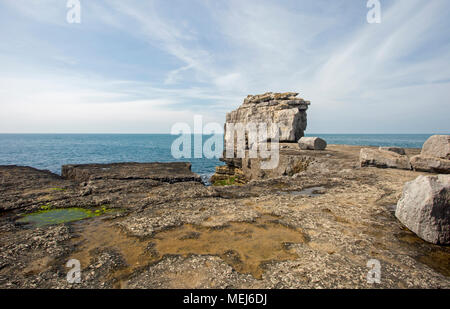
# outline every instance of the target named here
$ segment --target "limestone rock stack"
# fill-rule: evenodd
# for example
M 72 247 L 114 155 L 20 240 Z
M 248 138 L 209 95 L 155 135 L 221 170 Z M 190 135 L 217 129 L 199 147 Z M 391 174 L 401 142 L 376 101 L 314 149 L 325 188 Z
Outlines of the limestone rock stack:
M 306 111 L 311 103 L 297 97 L 298 93 L 293 92 L 281 93 L 275 93 L 270 92 L 260 95 L 250 95 L 245 98 L 243 103 L 238 109 L 226 114 L 226 123 L 240 123 L 245 125 L 248 123 L 276 123 L 279 127 L 279 142 L 297 142 L 304 134 L 307 124 L 307 116 Z
M 246 131 L 248 125 L 253 124 L 259 126 L 262 123 L 267 126 L 267 133 L 266 140 L 258 138 L 257 143 L 263 145 L 272 140 L 278 135 L 278 141 L 281 143 L 296 143 L 304 134 L 307 124 L 307 116 L 306 112 L 310 102 L 298 97 L 298 93 L 294 92 L 278 93 L 268 92 L 260 95 L 250 95 L 245 98 L 242 105 L 235 110 L 227 113 L 226 118 L 224 148 L 224 155 L 221 161 L 225 162 L 226 166 L 217 167 L 216 172 L 211 179 L 212 184 L 228 183 L 231 184 L 237 184 L 255 179 L 292 173 L 292 167 L 295 162 L 303 160 L 302 158 L 295 158 L 295 160 L 289 157 L 281 156 L 277 167 L 271 170 L 262 170 L 260 157 L 256 158 L 250 158 L 247 153 L 251 147 L 249 137 Z M 229 128 L 230 125 L 242 125 L 245 133 L 245 154 L 243 158 L 236 155 L 237 143 L 236 142 L 237 136 Z M 234 156 L 227 157 L 226 154 L 227 145 L 234 145 Z M 278 132 L 273 130 L 272 124 L 276 124 L 278 128 Z M 257 131 L 262 129 L 258 126 Z

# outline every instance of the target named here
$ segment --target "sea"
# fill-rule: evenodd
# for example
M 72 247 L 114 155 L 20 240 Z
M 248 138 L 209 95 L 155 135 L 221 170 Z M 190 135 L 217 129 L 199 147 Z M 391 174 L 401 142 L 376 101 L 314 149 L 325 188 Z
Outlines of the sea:
M 206 180 L 214 173 L 215 167 L 224 164 L 216 158 L 194 158 L 194 150 L 191 151 L 191 158 L 184 158 L 176 159 L 172 156 L 171 149 L 172 144 L 179 136 L 167 134 L 0 134 L 0 165 L 13 165 L 30 166 L 35 168 L 49 170 L 54 173 L 61 174 L 61 165 L 70 164 L 128 162 L 162 162 L 187 161 L 192 163 L 192 170 Z M 366 145 L 371 146 L 395 146 L 407 148 L 421 148 L 424 143 L 432 134 L 306 134 L 306 136 L 318 136 L 326 140 L 328 144 Z M 204 144 L 211 136 L 201 136 Z M 224 146 L 219 144 L 219 150 Z M 191 146 L 194 147 L 193 137 Z

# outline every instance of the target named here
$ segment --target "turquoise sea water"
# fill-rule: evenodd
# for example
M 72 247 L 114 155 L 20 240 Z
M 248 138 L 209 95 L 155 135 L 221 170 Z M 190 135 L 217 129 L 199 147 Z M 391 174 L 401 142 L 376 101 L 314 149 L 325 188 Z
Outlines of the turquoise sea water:
M 151 162 L 188 161 L 192 163 L 192 170 L 206 178 L 214 172 L 215 166 L 224 164 L 217 159 L 197 158 L 175 160 L 171 154 L 171 143 L 178 137 L 170 134 L 0 134 L 0 165 L 19 165 L 30 166 L 40 169 L 46 169 L 59 174 L 63 164 L 100 163 L 123 162 Z M 430 134 L 415 134 L 411 135 L 399 134 L 307 134 L 307 136 L 319 136 L 323 138 L 330 144 L 366 145 L 379 146 L 395 146 L 420 149 Z M 204 143 L 210 136 L 203 136 Z

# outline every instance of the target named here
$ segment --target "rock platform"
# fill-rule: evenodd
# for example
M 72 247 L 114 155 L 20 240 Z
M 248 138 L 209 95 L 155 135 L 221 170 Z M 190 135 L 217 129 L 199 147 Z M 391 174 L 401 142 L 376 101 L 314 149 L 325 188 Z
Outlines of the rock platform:
M 157 175 L 168 174 L 179 182 L 171 182 L 164 178 L 145 177 L 152 171 L 128 171 L 123 165 L 114 166 L 109 175 L 103 166 L 75 166 L 65 169 L 64 177 L 27 167 L 0 166 L 0 288 L 337 288 L 450 288 L 450 247 L 426 243 L 396 220 L 394 212 L 405 183 L 428 173 L 390 168 L 360 167 L 359 154 L 362 146 L 329 145 L 325 151 L 299 150 L 297 144 L 289 143 L 281 152 L 286 162 L 296 157 L 306 158 L 298 169 L 267 177 L 257 177 L 235 185 L 205 186 L 185 166 L 179 174 L 171 165 L 159 165 Z M 120 211 L 80 221 L 39 228 L 17 222 L 23 214 L 41 210 L 78 207 L 89 209 L 103 207 Z M 67 282 L 65 264 L 72 257 L 81 261 L 81 284 L 73 285 Z M 372 258 L 381 262 L 381 284 L 367 283 L 367 263 Z M 420 149 L 406 149 L 406 156 L 419 155 Z

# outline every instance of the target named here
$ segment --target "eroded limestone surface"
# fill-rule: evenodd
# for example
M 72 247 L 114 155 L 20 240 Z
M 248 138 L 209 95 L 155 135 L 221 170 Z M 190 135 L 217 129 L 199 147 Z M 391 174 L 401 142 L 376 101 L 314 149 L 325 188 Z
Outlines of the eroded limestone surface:
M 196 181 L 185 181 L 172 184 L 152 179 L 92 179 L 82 182 L 67 180 L 47 172 L 21 167 L 0 167 L 0 210 L 0 287 L 73 288 L 66 280 L 66 262 L 73 257 L 81 261 L 82 281 L 74 287 L 83 288 L 375 288 L 450 288 L 450 248 L 427 243 L 405 228 L 393 215 L 405 182 L 425 173 L 397 169 L 359 168 L 359 154 L 361 147 L 328 145 L 327 150 L 321 152 L 299 172 L 274 178 L 253 180 L 248 183 L 230 186 L 206 186 Z M 102 206 L 123 211 L 80 221 L 38 228 L 22 224 L 17 221 L 21 214 L 39 210 L 43 206 L 54 208 L 76 207 L 93 208 Z M 381 283 L 373 285 L 366 282 L 368 259 L 379 259 L 382 268 Z M 301 150 L 288 148 L 282 151 L 287 155 L 297 155 Z M 406 149 L 407 155 L 417 155 L 420 150 Z M 314 158 L 313 150 L 305 152 Z

